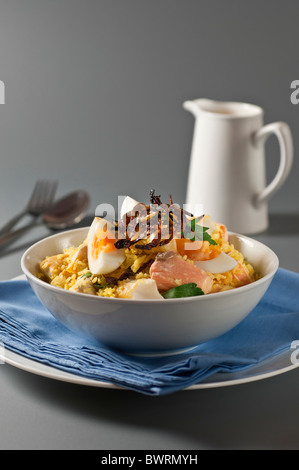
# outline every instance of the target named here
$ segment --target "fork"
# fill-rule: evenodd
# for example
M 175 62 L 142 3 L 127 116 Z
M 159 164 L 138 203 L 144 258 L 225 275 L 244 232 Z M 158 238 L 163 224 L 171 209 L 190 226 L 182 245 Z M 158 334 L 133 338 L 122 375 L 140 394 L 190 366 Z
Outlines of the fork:
M 0 234 L 4 234 L 9 232 L 25 215 L 31 215 L 37 217 L 47 210 L 52 204 L 57 187 L 58 183 L 56 180 L 38 180 L 35 185 L 28 202 L 25 208 L 19 213 L 7 222 L 0 230 Z

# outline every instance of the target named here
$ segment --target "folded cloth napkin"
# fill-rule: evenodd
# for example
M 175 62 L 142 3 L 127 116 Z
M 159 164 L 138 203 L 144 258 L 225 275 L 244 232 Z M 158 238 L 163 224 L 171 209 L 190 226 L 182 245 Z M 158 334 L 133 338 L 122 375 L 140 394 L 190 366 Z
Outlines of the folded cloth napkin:
M 148 395 L 164 395 L 178 391 L 197 383 L 218 372 L 230 372 L 239 371 L 257 364 L 266 359 L 289 349 L 293 340 L 299 340 L 299 274 L 279 268 L 267 292 L 256 308 L 237 326 L 222 336 L 201 345 L 191 351 L 172 356 L 160 357 L 136 357 L 124 355 L 71 332 L 58 322 L 42 305 L 33 292 L 27 281 L 0 281 L 0 340 L 6 348 L 28 358 L 83 377 L 115 384 Z

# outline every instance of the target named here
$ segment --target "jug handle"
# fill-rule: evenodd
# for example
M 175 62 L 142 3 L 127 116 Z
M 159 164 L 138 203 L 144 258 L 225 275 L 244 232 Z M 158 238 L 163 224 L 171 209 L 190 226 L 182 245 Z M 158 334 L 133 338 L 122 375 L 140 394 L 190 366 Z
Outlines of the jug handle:
M 280 162 L 278 170 L 272 182 L 267 185 L 265 189 L 255 197 L 254 202 L 255 206 L 257 207 L 268 201 L 273 194 L 278 190 L 285 181 L 291 169 L 293 161 L 293 144 L 292 135 L 288 124 L 281 122 L 275 122 L 264 126 L 253 135 L 254 145 L 259 146 L 264 144 L 270 135 L 276 135 L 280 148 Z

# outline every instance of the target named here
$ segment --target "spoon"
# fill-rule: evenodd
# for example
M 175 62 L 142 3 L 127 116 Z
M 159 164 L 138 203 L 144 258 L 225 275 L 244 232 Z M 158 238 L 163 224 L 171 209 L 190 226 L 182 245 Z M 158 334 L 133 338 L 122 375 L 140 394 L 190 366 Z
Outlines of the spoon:
M 53 204 L 50 209 L 46 211 L 43 215 L 42 219 L 45 225 L 46 224 L 48 228 L 55 229 L 63 229 L 74 225 L 78 223 L 83 219 L 85 215 L 90 202 L 89 196 L 84 190 L 78 190 L 65 196 Z
M 42 221 L 38 222 L 35 220 L 21 228 L 4 234 L 0 238 L 0 247 L 10 241 L 22 235 L 30 229 L 39 225 L 46 225 L 49 229 L 58 230 L 73 226 L 81 221 L 85 215 L 90 202 L 90 198 L 86 192 L 82 190 L 77 190 L 63 197 L 54 203 L 49 210 L 42 214 Z

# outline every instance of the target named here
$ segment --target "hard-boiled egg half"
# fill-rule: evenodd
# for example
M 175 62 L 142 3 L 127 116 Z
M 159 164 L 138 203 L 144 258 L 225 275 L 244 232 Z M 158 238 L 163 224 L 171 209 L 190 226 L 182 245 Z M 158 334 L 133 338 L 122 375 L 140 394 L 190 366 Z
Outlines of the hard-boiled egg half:
M 114 236 L 112 223 L 105 219 L 97 217 L 96 216 L 90 228 L 87 236 L 88 258 L 89 268 L 92 274 L 103 275 L 108 274 L 120 267 L 125 260 L 125 249 L 117 249 L 114 244 L 115 244 L 116 240 Z M 126 213 L 131 211 L 139 203 L 130 197 L 128 195 L 124 200 L 121 209 L 121 217 L 123 217 Z
M 96 217 L 91 225 L 87 236 L 88 258 L 89 268 L 92 274 L 102 275 L 109 274 L 121 266 L 125 259 L 125 249 L 117 249 L 114 244 L 116 240 L 114 237 L 112 224 L 107 220 Z

